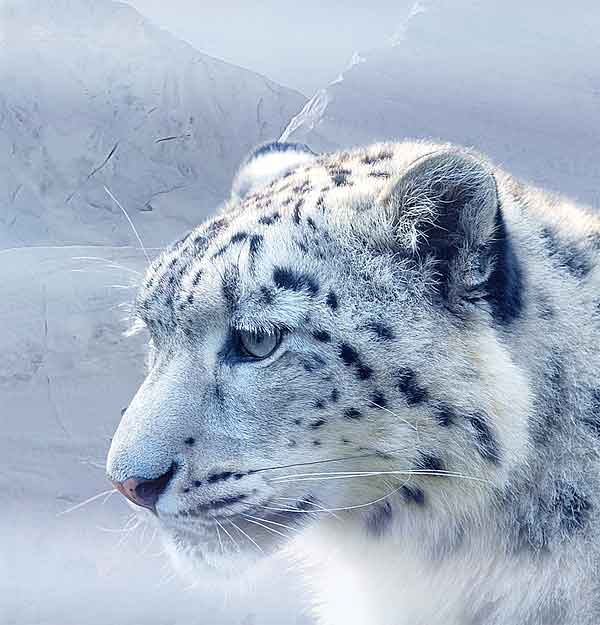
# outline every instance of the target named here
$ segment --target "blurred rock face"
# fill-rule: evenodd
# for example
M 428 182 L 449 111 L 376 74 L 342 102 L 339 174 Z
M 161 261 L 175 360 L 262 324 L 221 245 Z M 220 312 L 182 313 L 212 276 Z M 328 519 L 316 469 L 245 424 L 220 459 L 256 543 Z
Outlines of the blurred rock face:
M 148 246 L 162 246 L 202 220 L 224 198 L 237 164 L 255 144 L 278 136 L 291 116 L 303 105 L 304 97 L 259 75 L 205 56 L 147 21 L 128 5 L 106 0 L 7 0 L 0 9 L 0 40 L 3 51 L 0 72 L 0 247 L 39 244 L 127 244 L 135 241 L 118 208 L 103 189 L 106 184 L 128 211 Z

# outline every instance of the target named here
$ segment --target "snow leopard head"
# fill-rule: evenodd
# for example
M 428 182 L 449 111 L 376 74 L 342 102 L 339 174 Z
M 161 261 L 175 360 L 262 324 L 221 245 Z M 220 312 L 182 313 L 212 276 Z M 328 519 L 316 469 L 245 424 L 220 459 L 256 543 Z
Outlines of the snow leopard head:
M 384 144 L 318 157 L 302 145 L 273 144 L 259 148 L 243 165 L 224 211 L 171 246 L 152 263 L 137 299 L 137 313 L 151 336 L 148 375 L 123 417 L 110 449 L 107 474 L 130 499 L 152 510 L 177 561 L 184 566 L 233 571 L 307 529 L 329 524 L 341 533 L 351 528 L 375 540 L 398 523 L 423 523 L 434 515 L 467 514 L 502 483 L 527 444 L 528 384 L 501 341 L 523 315 L 523 271 L 504 218 L 501 197 L 490 165 L 465 150 L 423 143 Z

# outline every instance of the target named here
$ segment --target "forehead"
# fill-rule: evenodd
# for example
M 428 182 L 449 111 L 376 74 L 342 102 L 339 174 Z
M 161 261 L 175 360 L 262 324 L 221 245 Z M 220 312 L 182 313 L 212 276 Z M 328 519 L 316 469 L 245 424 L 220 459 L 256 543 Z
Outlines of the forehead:
M 374 146 L 367 151 L 347 152 L 321 158 L 257 190 L 238 202 L 228 205 L 222 215 L 201 225 L 164 252 L 151 266 L 138 296 L 138 315 L 148 323 L 160 326 L 179 325 L 192 314 L 196 320 L 203 315 L 214 315 L 216 310 L 230 317 L 234 312 L 243 317 L 239 304 L 261 300 L 263 307 L 273 307 L 277 295 L 280 313 L 285 310 L 289 324 L 315 299 L 328 297 L 324 287 L 329 273 L 336 271 L 331 259 L 341 257 L 340 228 L 356 220 L 357 215 L 368 211 L 397 166 L 392 150 L 383 146 Z

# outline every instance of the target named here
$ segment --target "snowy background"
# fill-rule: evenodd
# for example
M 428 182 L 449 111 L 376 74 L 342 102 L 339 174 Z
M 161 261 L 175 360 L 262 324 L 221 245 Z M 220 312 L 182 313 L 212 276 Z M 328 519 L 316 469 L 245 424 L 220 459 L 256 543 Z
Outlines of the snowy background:
M 103 465 L 111 434 L 143 375 L 144 337 L 126 338 L 129 310 L 145 260 L 122 213 L 103 189 L 106 185 L 129 212 L 151 254 L 213 212 L 225 197 L 236 165 L 254 144 L 281 136 L 324 150 L 373 140 L 408 137 L 435 137 L 477 147 L 521 177 L 600 208 L 600 5 L 594 0 L 567 3 L 550 0 L 449 0 L 374 2 L 357 9 L 340 2 L 318 3 L 265 2 L 251 12 L 248 3 L 201 3 L 182 0 L 132 0 L 131 4 L 100 0 L 0 0 L 0 459 L 0 623 L 26 625 L 184 625 L 297 625 L 311 622 L 302 612 L 302 598 L 285 570 L 257 584 L 248 596 L 223 602 L 208 587 L 186 588 L 169 570 L 151 533 L 140 529 L 127 533 L 129 509 L 118 497 L 102 497 L 65 515 L 60 513 L 107 489 Z

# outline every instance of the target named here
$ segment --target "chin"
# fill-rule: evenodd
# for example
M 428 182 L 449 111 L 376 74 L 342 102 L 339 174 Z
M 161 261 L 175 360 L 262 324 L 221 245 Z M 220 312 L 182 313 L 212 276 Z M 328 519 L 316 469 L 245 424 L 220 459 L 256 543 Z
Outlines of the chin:
M 233 588 L 245 589 L 262 574 L 275 554 L 279 553 L 286 545 L 287 541 L 279 536 L 257 531 L 250 524 L 237 520 L 233 523 L 200 527 L 181 527 L 161 526 L 160 534 L 165 550 L 177 574 L 187 583 L 193 586 L 223 587 L 229 594 Z

